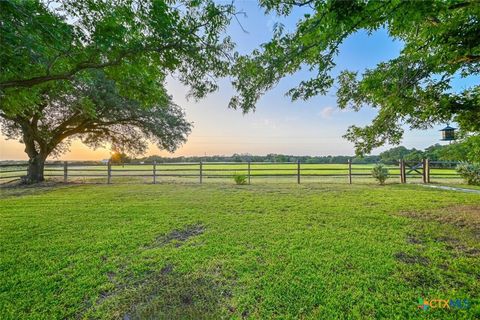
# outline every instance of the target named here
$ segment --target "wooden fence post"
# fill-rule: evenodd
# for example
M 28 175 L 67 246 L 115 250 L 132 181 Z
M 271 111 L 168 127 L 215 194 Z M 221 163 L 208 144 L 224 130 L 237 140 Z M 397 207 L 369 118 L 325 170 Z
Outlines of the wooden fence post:
M 111 182 L 111 163 L 112 162 L 108 161 L 107 168 L 107 183 L 110 184 Z
M 154 159 L 153 164 L 153 184 L 156 184 L 156 162 Z
M 403 183 L 403 176 L 402 171 L 403 173 L 402 166 L 402 161 L 403 160 L 399 159 L 399 169 L 400 179 L 400 183 Z
M 64 161 L 64 183 L 67 183 L 68 177 L 68 162 L 66 161 Z
M 429 185 L 430 181 L 430 162 L 428 158 L 426 159 L 427 175 L 427 182 Z
M 202 161 L 200 161 L 199 166 L 199 181 L 201 185 L 203 181 L 202 182 L 203 178 L 203 171 L 202 173 L 203 168 L 202 170 L 203 165 Z
M 297 183 L 300 184 L 300 160 L 297 160 Z
M 251 163 L 252 162 L 248 161 L 248 183 L 250 186 L 251 182 Z
M 430 183 L 430 175 L 429 160 L 427 159 L 423 159 L 422 162 L 423 171 L 422 172 L 422 179 L 424 184 Z
M 349 179 L 349 184 L 352 184 L 352 160 L 350 159 L 348 159 L 348 163 Z
M 405 162 L 402 158 L 400 161 L 400 173 L 401 183 L 406 183 L 406 171 Z

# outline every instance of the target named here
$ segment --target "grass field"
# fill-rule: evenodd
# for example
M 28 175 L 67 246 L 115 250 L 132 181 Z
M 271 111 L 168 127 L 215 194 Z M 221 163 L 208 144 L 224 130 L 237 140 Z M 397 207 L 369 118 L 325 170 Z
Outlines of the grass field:
M 137 185 L 55 185 L 42 188 L 20 188 L 0 189 L 0 319 L 63 319 L 67 318 L 134 319 L 213 319 L 222 318 L 245 319 L 407 319 L 471 319 L 480 317 L 480 195 L 437 190 L 414 185 L 314 184 L 260 184 L 245 186 L 226 184 L 181 184 Z M 468 299 L 469 309 L 458 308 L 421 310 L 417 308 L 419 298 L 432 299 Z

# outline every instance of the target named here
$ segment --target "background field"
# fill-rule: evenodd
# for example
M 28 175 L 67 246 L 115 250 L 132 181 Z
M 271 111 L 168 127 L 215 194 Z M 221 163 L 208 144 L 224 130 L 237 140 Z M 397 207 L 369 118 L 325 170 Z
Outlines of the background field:
M 18 188 L 0 189 L 0 319 L 36 318 L 60 319 L 69 318 L 136 319 L 154 318 L 211 319 L 219 318 L 252 319 L 282 318 L 325 319 L 343 318 L 362 319 L 384 318 L 471 319 L 480 317 L 480 244 L 480 195 L 437 190 L 419 186 L 394 184 L 382 187 L 371 184 L 281 184 L 261 183 L 237 187 L 231 183 L 205 184 L 176 184 L 126 184 L 46 185 L 42 188 Z M 436 310 L 423 311 L 417 308 L 419 298 L 434 299 L 467 299 L 470 307 L 466 309 Z
M 298 167 L 296 163 L 251 163 L 250 168 L 251 183 L 280 182 L 297 182 Z M 326 182 L 331 183 L 336 182 L 343 183 L 348 182 L 349 169 L 348 164 L 306 164 L 302 163 L 300 167 L 301 182 Z M 200 163 L 166 164 L 156 164 L 155 170 L 157 183 L 166 182 L 198 182 L 200 174 Z M 202 177 L 203 182 L 233 181 L 232 177 L 237 174 L 248 175 L 248 163 L 202 163 Z M 134 165 L 126 164 L 124 165 L 112 165 L 112 183 L 122 182 L 153 183 L 153 164 Z M 103 183 L 107 181 L 108 168 L 106 164 L 100 165 L 90 165 L 70 163 L 68 167 L 68 181 L 85 182 L 96 182 Z M 452 166 L 440 168 L 431 167 L 430 172 L 432 183 L 459 184 L 463 181 Z M 370 174 L 374 164 L 352 164 L 352 182 L 376 183 Z M 26 166 L 0 166 L 0 183 L 17 179 L 22 175 L 26 175 Z M 45 173 L 46 177 L 50 179 L 63 180 L 64 174 L 64 168 L 62 163 L 47 165 Z M 398 165 L 387 165 L 390 175 L 388 182 L 395 183 L 399 181 L 400 171 Z M 421 175 L 416 172 L 412 172 L 407 175 L 407 182 L 421 183 Z

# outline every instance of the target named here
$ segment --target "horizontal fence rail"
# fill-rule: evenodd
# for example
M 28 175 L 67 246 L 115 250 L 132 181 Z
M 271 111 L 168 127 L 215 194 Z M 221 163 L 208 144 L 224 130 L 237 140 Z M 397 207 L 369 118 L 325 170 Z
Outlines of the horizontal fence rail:
M 356 164 L 351 161 L 337 164 L 322 164 L 291 162 L 228 162 L 152 163 L 120 164 L 102 163 L 68 162 L 51 162 L 45 164 L 44 174 L 45 178 L 57 178 L 65 182 L 82 179 L 86 181 L 112 183 L 115 178 L 142 178 L 153 183 L 161 182 L 167 178 L 183 178 L 194 179 L 201 184 L 207 179 L 232 178 L 238 175 L 244 176 L 249 184 L 256 178 L 288 178 L 292 182 L 301 183 L 303 179 L 327 177 L 334 178 L 345 178 L 346 182 L 351 184 L 357 179 L 370 177 L 374 164 Z M 407 161 L 401 160 L 396 164 L 386 165 L 389 171 L 389 178 L 398 178 L 401 183 L 405 183 L 409 180 L 427 183 L 440 179 L 461 179 L 455 169 L 459 162 L 450 162 L 430 161 L 425 159 L 421 161 Z M 21 179 L 27 175 L 28 163 L 9 163 L 0 165 L 0 184 Z

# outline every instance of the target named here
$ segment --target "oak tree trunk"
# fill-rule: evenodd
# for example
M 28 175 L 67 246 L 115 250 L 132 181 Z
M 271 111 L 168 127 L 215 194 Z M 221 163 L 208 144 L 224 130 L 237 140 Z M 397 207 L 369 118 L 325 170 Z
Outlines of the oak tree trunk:
M 46 158 L 47 157 L 41 154 L 38 154 L 38 155 L 34 157 L 29 159 L 28 166 L 27 176 L 24 179 L 24 183 L 29 184 L 31 184 L 40 182 L 44 181 L 44 167 Z

